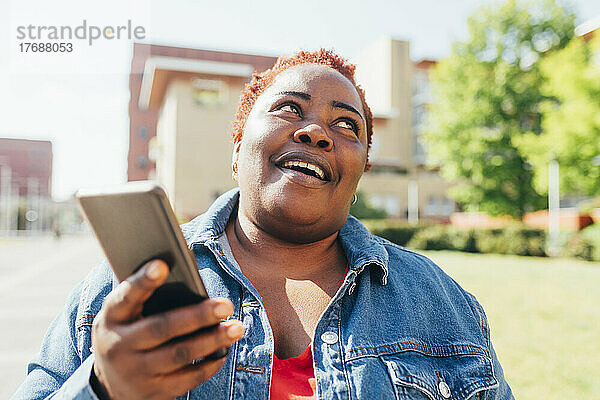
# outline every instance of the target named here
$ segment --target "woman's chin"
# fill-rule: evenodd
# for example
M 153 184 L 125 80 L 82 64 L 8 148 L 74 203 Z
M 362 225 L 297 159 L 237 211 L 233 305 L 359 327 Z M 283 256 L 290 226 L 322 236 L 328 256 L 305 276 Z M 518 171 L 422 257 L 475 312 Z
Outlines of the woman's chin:
M 282 186 L 271 185 L 263 191 L 261 196 L 254 196 L 247 198 L 241 193 L 240 203 L 245 203 L 242 208 L 246 210 L 249 219 L 254 221 L 262 230 L 282 240 L 293 243 L 309 243 L 321 240 L 332 235 L 342 227 L 347 217 L 347 210 L 340 210 L 333 206 L 335 202 L 328 193 L 311 190 L 307 193 L 295 185 L 286 185 Z
M 332 215 L 331 210 L 321 209 L 310 207 L 305 203 L 296 207 L 282 207 L 275 210 L 271 215 L 260 218 L 264 229 L 273 235 L 285 241 L 293 243 L 312 243 L 327 238 L 339 230 L 345 221 L 343 217 L 336 218 Z
M 306 244 L 318 242 L 327 238 L 336 233 L 339 230 L 334 228 L 333 229 L 325 227 L 318 227 L 298 226 L 283 226 L 279 225 L 270 227 L 269 232 L 271 235 L 284 242 L 296 244 Z
M 308 199 L 297 198 L 292 200 L 287 200 L 277 205 L 274 209 L 273 215 L 278 217 L 290 224 L 296 226 L 313 226 L 326 219 L 330 218 L 333 211 L 324 204 L 308 200 Z

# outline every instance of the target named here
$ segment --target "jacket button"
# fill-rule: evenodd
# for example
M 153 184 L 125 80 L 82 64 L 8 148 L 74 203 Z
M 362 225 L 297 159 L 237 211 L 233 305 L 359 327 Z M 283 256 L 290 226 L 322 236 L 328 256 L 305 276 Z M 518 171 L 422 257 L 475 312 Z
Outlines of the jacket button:
M 440 393 L 443 397 L 447 399 L 451 397 L 451 392 L 449 387 L 446 382 L 442 381 L 440 381 L 438 385 L 438 390 L 439 388 Z
M 330 345 L 335 344 L 338 340 L 338 336 L 335 332 L 329 331 L 330 332 L 326 332 L 321 335 L 321 340 L 325 343 Z

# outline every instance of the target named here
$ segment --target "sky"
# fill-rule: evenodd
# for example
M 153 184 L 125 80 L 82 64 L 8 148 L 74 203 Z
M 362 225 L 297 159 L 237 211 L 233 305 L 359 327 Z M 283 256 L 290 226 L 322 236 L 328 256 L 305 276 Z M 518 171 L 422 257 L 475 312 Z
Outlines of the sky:
M 53 144 L 53 196 L 58 200 L 69 198 L 78 188 L 126 182 L 129 123 L 127 111 L 129 98 L 128 79 L 133 43 L 122 29 L 120 39 L 93 41 L 89 46 L 84 39 L 75 42 L 71 53 L 22 53 L 20 45 L 28 40 L 18 38 L 19 26 L 70 26 L 74 29 L 85 22 L 87 29 L 126 26 L 130 20 L 132 28 L 141 27 L 144 33 L 138 42 L 279 56 L 288 55 L 302 48 L 313 49 L 323 47 L 334 50 L 346 58 L 351 58 L 383 35 L 410 41 L 412 59 L 432 58 L 439 59 L 449 55 L 451 42 L 467 39 L 466 20 L 482 4 L 498 4 L 496 0 L 336 1 L 310 0 L 295 2 L 280 2 L 261 0 L 230 0 L 226 2 L 174 0 L 169 2 L 150 0 L 106 0 L 92 3 L 70 0 L 42 1 L 0 0 L 0 111 L 0 137 L 51 140 Z M 582 0 L 567 0 L 574 6 L 578 24 L 600 16 L 600 1 Z

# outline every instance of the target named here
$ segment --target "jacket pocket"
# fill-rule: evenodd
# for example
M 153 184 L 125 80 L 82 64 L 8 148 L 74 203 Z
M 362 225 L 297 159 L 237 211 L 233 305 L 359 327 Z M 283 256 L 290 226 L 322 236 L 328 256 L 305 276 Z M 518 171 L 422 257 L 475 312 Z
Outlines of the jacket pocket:
M 449 354 L 441 356 L 433 356 L 411 351 L 381 355 L 380 358 L 386 366 L 398 400 L 402 399 L 457 400 L 475 399 L 480 392 L 497 387 L 498 383 L 493 374 L 492 360 L 487 356 L 480 354 L 470 354 L 462 352 L 458 354 Z

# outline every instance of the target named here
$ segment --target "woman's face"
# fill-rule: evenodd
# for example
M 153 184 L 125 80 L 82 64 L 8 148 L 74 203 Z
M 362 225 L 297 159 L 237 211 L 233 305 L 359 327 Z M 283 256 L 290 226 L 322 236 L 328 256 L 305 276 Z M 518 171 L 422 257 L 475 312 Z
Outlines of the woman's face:
M 308 243 L 323 239 L 337 232 L 345 223 L 352 198 L 367 161 L 367 135 L 363 108 L 358 94 L 351 82 L 338 72 L 328 67 L 315 64 L 308 64 L 290 68 L 278 74 L 271 85 L 258 98 L 248 117 L 241 142 L 236 147 L 233 157 L 238 166 L 238 176 L 240 188 L 240 211 L 261 229 L 283 240 L 296 243 Z

